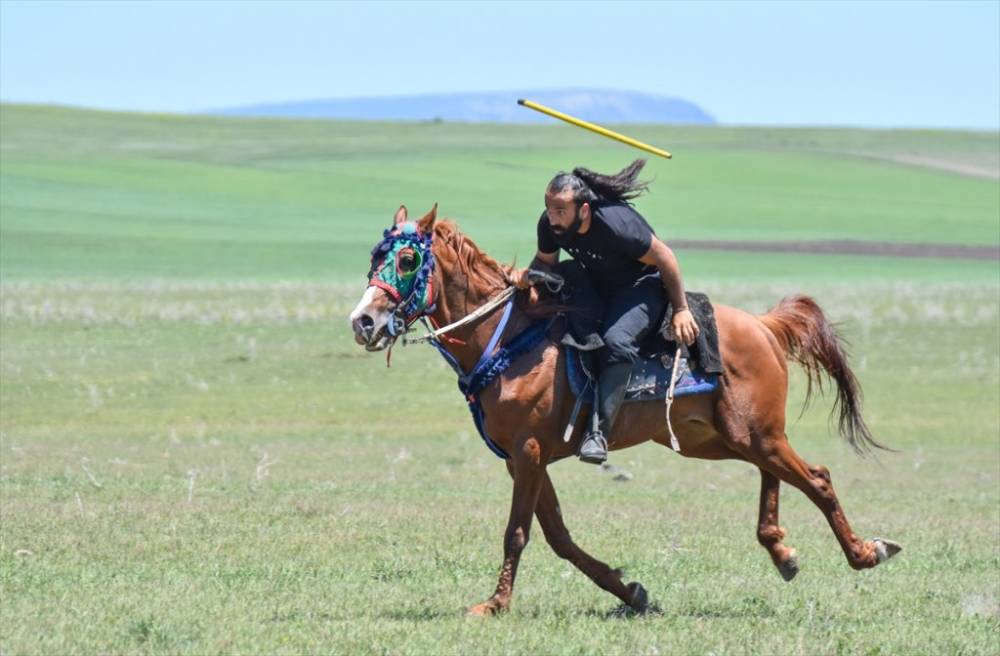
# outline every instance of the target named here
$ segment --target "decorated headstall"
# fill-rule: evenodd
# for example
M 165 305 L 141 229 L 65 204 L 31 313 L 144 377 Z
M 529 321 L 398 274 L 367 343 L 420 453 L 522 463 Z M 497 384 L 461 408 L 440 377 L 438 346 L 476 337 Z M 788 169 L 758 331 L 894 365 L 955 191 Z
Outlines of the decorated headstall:
M 416 222 L 404 221 L 384 230 L 382 241 L 375 246 L 371 254 L 371 267 L 368 274 L 369 286 L 375 286 L 385 291 L 396 303 L 392 318 L 385 329 L 391 336 L 397 337 L 407 331 L 410 325 L 420 317 L 434 310 L 433 275 L 435 265 L 432 250 L 433 232 L 421 233 Z

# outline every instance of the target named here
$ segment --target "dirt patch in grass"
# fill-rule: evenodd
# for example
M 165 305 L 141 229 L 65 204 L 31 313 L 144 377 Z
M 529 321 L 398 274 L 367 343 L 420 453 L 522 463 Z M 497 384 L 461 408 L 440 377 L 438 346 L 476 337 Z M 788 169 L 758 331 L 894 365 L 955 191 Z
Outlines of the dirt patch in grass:
M 959 161 L 940 159 L 941 158 L 916 155 L 895 155 L 885 159 L 901 164 L 944 171 L 970 177 L 992 180 L 1000 180 L 1000 170 L 995 166 Z
M 691 240 L 677 239 L 670 241 L 671 246 L 688 249 L 734 251 L 851 255 L 939 258 L 996 261 L 1000 260 L 1000 246 L 990 246 L 951 244 L 936 244 L 876 242 L 848 240 L 781 241 Z

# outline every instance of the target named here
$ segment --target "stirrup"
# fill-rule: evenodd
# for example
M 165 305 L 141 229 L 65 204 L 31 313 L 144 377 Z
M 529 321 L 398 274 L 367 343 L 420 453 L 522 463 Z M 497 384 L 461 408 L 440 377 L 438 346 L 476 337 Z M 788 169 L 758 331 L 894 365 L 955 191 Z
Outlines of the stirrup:
M 578 454 L 580 460 L 586 463 L 599 465 L 603 463 L 607 460 L 608 448 L 607 441 L 601 430 L 596 430 L 585 435 Z

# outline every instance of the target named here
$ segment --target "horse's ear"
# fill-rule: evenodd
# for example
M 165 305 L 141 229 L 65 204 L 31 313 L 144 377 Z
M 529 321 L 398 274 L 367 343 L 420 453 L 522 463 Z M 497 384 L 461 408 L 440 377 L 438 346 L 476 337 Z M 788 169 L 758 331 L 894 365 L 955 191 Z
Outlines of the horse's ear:
M 437 208 L 437 203 L 435 203 L 431 210 L 419 221 L 418 226 L 419 230 L 425 234 L 431 232 L 433 229 L 436 218 Z
M 407 209 L 405 205 L 401 205 L 397 211 L 394 218 L 394 224 L 399 224 L 403 223 L 407 221 Z

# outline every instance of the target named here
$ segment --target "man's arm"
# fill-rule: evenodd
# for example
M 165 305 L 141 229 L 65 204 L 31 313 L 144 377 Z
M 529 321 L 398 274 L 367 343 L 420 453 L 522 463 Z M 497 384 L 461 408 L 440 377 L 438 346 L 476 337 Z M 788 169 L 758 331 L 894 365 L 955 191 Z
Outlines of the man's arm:
M 683 282 L 678 262 L 671 249 L 662 241 L 654 235 L 651 240 L 650 249 L 639 259 L 642 263 L 655 266 L 660 271 L 662 282 L 673 308 L 673 316 L 671 322 L 675 335 L 687 344 L 692 344 L 699 331 L 698 327 L 688 308 L 684 291 Z
M 663 284 L 675 311 L 686 308 L 687 306 L 680 269 L 677 261 L 671 249 L 662 241 L 654 235 L 651 240 L 650 249 L 639 259 L 642 263 L 655 266 L 660 271 Z
M 521 269 L 514 278 L 516 286 L 520 289 L 527 289 L 530 285 L 528 281 L 528 270 L 533 269 L 547 272 L 551 272 L 559 260 L 559 251 L 548 253 L 537 251 L 534 258 L 526 269 Z
M 559 260 L 559 250 L 551 253 L 545 253 L 541 251 L 537 251 L 535 257 L 530 264 L 528 268 L 549 272 L 555 267 Z

